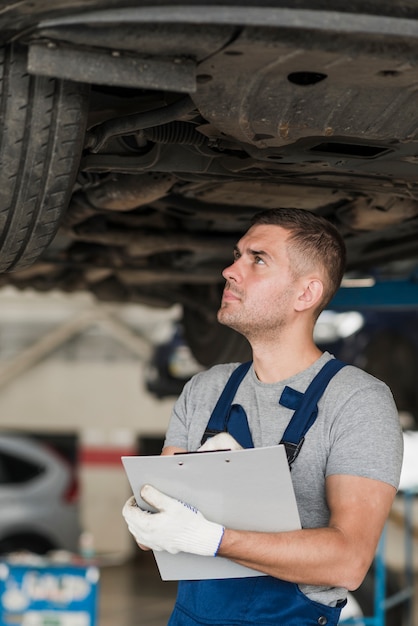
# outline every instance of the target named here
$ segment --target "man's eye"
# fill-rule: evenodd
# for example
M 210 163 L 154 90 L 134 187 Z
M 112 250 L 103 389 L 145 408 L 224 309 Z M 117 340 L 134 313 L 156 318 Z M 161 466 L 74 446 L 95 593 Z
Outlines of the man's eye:
M 263 258 L 259 256 L 255 256 L 254 258 L 254 262 L 257 264 L 264 264 L 264 260 Z

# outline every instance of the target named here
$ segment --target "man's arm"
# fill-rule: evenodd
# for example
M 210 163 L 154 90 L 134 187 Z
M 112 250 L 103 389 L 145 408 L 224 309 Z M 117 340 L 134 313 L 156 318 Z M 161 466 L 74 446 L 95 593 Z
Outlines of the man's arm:
M 348 475 L 333 475 L 326 479 L 326 496 L 331 515 L 328 528 L 306 529 L 277 533 L 261 533 L 226 529 L 217 554 L 272 576 L 300 584 L 339 586 L 354 590 L 361 584 L 373 559 L 379 539 L 396 493 L 395 488 L 380 481 Z
M 378 541 L 396 492 L 394 487 L 380 481 L 346 475 L 333 475 L 326 480 L 326 487 L 328 502 L 331 514 L 329 526 L 325 528 L 309 529 L 272 533 L 226 529 L 215 521 L 207 520 L 194 506 L 176 500 L 148 485 L 142 488 L 141 496 L 158 511 L 152 515 L 136 507 L 129 501 L 124 505 L 123 514 L 139 545 L 175 553 L 180 552 L 225 557 L 275 577 L 300 584 L 339 586 L 354 590 L 360 585 L 373 559 Z
M 332 475 L 326 479 L 326 496 L 330 514 L 328 527 L 273 533 L 225 529 L 219 545 L 213 554 L 230 559 L 251 568 L 278 578 L 299 584 L 338 586 L 353 590 L 361 584 L 373 559 L 380 536 L 390 511 L 396 492 L 395 488 L 382 481 L 348 475 Z M 168 446 L 163 449 L 163 456 L 185 451 L 183 448 Z M 193 547 L 187 548 L 187 538 L 182 544 L 181 550 L 196 553 Z M 166 527 L 171 529 L 176 513 L 172 520 L 166 516 Z M 204 535 L 206 530 L 202 527 L 195 536 Z M 138 529 L 137 540 L 142 547 L 140 539 L 142 530 Z M 155 528 L 157 536 L 162 530 Z M 152 522 L 147 515 L 144 521 Z M 163 549 L 171 550 L 169 546 Z

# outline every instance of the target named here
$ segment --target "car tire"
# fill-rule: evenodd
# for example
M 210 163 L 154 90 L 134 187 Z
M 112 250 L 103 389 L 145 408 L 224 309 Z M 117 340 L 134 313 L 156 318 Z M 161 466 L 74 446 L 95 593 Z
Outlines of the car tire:
M 418 390 L 416 382 L 416 374 L 418 367 L 418 358 L 416 348 L 409 337 L 392 330 L 385 330 L 374 336 L 364 350 L 364 357 L 363 369 L 386 383 L 392 391 L 398 411 L 408 413 L 414 422 L 408 426 L 416 430 L 418 426 Z M 382 358 L 383 354 L 388 358 Z
M 0 539 L 0 555 L 16 552 L 29 552 L 40 555 L 45 555 L 56 547 L 45 537 L 29 533 L 24 533 L 22 534 L 18 534 Z
M 54 237 L 62 214 L 67 208 L 77 172 L 84 141 L 88 101 L 88 88 L 81 84 L 38 76 L 30 75 L 27 70 L 27 53 L 24 47 L 13 45 L 0 48 L 0 272 L 14 271 L 31 265 L 40 255 Z

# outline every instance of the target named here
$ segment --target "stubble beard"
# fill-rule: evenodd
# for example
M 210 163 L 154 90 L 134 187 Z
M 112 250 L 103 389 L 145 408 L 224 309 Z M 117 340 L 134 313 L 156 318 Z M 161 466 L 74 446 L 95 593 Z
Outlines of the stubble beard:
M 291 294 L 291 288 L 280 295 L 276 302 L 270 302 L 270 310 L 276 312 L 270 317 L 265 315 L 265 308 L 261 304 L 261 310 L 244 310 L 241 303 L 238 310 L 234 310 L 234 305 L 222 304 L 218 311 L 217 316 L 219 323 L 227 326 L 241 334 L 251 343 L 261 339 L 265 341 L 273 340 L 277 340 L 278 337 L 287 326 L 287 318 L 285 313 Z
M 254 313 L 249 316 L 244 315 L 242 311 L 228 311 L 228 306 L 221 306 L 218 312 L 218 322 L 227 326 L 241 334 L 251 343 L 261 338 L 265 340 L 277 338 L 277 333 L 281 331 L 286 325 L 284 318 L 276 318 L 271 321 L 262 316 L 259 316 Z
M 218 322 L 223 325 L 227 326 L 232 329 L 247 337 L 246 331 L 248 325 L 243 319 L 242 310 L 234 311 L 232 307 L 228 304 L 222 304 L 218 311 L 217 316 Z

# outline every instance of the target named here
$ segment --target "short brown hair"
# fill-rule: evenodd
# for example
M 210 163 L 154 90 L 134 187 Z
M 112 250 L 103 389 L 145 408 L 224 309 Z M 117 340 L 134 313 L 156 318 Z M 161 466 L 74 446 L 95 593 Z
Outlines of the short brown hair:
M 251 221 L 252 225 L 277 225 L 290 232 L 289 243 L 290 241 L 289 252 L 291 256 L 293 271 L 300 276 L 310 266 L 318 266 L 325 271 L 325 275 L 328 279 L 327 284 L 324 284 L 324 294 L 317 314 L 327 306 L 340 286 L 345 269 L 346 259 L 346 249 L 344 241 L 338 230 L 330 221 L 307 210 L 301 209 L 282 208 L 278 209 L 266 210 L 256 214 Z

